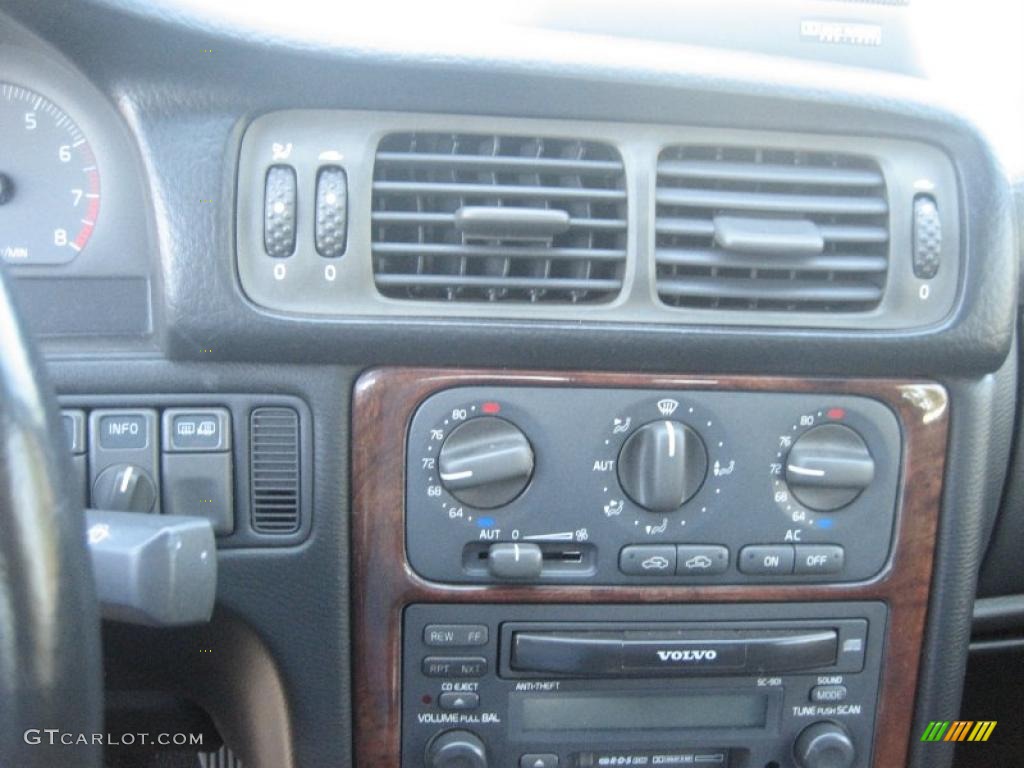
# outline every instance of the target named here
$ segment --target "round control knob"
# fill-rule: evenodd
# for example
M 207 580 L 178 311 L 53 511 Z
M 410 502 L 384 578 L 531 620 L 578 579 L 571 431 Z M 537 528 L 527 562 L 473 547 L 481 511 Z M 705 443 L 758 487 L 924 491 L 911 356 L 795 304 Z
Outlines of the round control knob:
M 485 744 L 472 732 L 460 730 L 450 730 L 437 735 L 429 744 L 426 751 L 426 768 L 487 768 L 488 763 Z
M 851 503 L 873 480 L 875 468 L 874 461 L 862 437 L 851 428 L 836 424 L 827 424 L 810 429 L 796 440 L 787 457 L 786 478 L 791 493 L 800 503 L 813 510 L 825 512 L 835 511 Z
M 135 465 L 127 464 L 118 464 L 104 469 L 97 478 L 92 488 L 92 503 L 95 508 L 114 511 L 151 512 L 156 499 L 156 487 L 149 474 L 143 469 Z
M 843 727 L 833 722 L 822 721 L 809 726 L 800 733 L 794 745 L 794 755 L 797 765 L 801 768 L 849 768 L 856 763 L 856 750 L 850 737 Z
M 700 437 L 693 429 L 677 421 L 664 420 L 646 424 L 629 436 L 621 449 L 618 460 L 618 476 L 624 491 L 636 503 L 652 512 L 665 513 L 678 509 L 698 491 L 704 480 L 708 464 L 706 448 Z
M 516 498 L 528 485 L 534 469 L 534 453 L 528 439 L 516 426 L 501 418 L 486 416 L 469 420 L 456 427 L 444 441 L 439 454 L 439 471 L 442 484 L 456 499 L 470 506 L 483 509 L 492 509 L 507 504 Z

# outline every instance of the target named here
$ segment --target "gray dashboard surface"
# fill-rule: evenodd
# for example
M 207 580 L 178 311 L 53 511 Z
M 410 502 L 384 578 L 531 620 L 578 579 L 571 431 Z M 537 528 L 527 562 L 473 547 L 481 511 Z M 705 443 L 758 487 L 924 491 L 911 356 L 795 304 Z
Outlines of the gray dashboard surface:
M 552 32 L 520 39 L 529 49 L 496 43 L 489 53 L 477 39 L 445 52 L 424 39 L 404 50 L 374 41 L 329 42 L 276 37 L 138 3 L 97 1 L 50 4 L 5 0 L 2 6 L 64 52 L 114 103 L 133 132 L 150 179 L 159 251 L 155 277 L 163 283 L 156 333 L 165 355 L 180 359 L 259 360 L 310 362 L 543 365 L 648 370 L 742 371 L 756 358 L 763 372 L 802 373 L 923 374 L 979 372 L 997 367 L 1010 347 L 1015 293 L 1006 276 L 1017 274 L 1009 225 L 1010 197 L 991 152 L 971 124 L 927 95 L 923 80 L 748 54 L 624 41 L 612 47 L 584 38 L 578 50 Z M 943 324 L 921 331 L 821 331 L 577 322 L 459 320 L 445 317 L 313 319 L 269 313 L 252 305 L 240 291 L 234 266 L 234 181 L 241 135 L 252 117 L 280 108 L 394 109 L 491 115 L 499 125 L 503 116 L 666 122 L 685 125 L 841 133 L 930 140 L 954 159 L 963 197 L 962 248 L 966 275 L 954 311 Z

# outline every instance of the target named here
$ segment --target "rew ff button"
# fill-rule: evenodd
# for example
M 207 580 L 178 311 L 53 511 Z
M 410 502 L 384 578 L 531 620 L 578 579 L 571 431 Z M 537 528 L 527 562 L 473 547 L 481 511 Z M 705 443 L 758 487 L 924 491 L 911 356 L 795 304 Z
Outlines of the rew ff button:
M 425 626 L 423 637 L 424 644 L 431 647 L 470 647 L 487 645 L 489 635 L 487 625 L 470 625 L 454 624 L 444 625 L 434 624 Z

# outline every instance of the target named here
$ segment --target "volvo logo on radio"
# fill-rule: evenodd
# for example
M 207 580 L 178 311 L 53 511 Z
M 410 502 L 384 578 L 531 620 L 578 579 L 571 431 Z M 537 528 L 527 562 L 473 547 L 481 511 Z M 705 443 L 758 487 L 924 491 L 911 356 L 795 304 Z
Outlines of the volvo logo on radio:
M 679 662 L 684 663 L 708 661 L 713 661 L 717 659 L 719 653 L 714 649 L 690 649 L 686 650 L 657 650 L 656 652 L 660 661 L 674 663 Z

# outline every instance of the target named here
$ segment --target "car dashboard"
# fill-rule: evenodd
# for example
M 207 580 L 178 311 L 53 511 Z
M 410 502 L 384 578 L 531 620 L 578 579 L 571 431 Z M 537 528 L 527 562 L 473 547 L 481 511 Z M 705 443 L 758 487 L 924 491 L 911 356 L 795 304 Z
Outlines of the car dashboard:
M 193 2 L 3 0 L 0 24 L 0 258 L 60 401 L 82 507 L 205 518 L 216 535 L 216 610 L 198 626 L 157 628 L 126 612 L 103 623 L 108 730 L 127 731 L 143 723 L 206 733 L 226 765 L 404 768 L 593 768 L 597 766 L 969 766 L 1020 755 L 1011 693 L 1024 648 L 1024 582 L 1017 561 L 1024 528 L 1017 440 L 1018 271 L 1024 204 L 1015 156 L 921 68 L 904 3 L 639 3 L 630 19 L 610 3 L 525 4 L 499 25 L 481 8 L 343 10 L 204 8 Z M 998 722 L 990 744 L 926 738 L 935 722 Z

